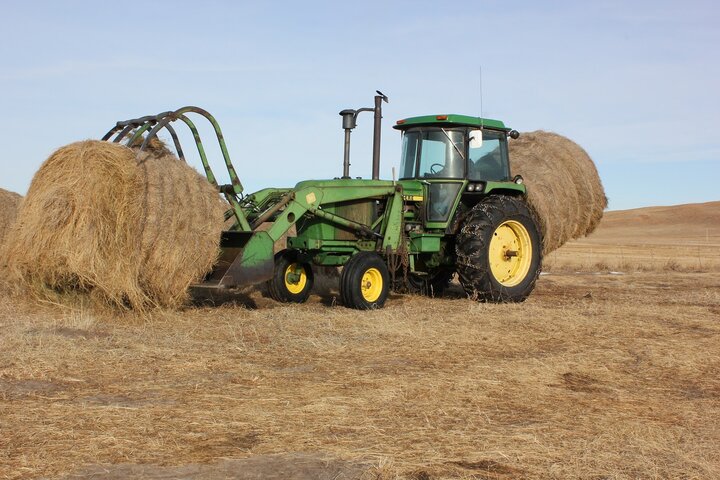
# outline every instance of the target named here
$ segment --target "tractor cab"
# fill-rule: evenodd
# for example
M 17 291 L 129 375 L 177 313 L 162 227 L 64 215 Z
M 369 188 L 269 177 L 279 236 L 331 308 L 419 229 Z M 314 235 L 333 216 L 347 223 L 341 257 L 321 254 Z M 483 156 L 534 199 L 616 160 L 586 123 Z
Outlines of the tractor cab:
M 511 182 L 508 156 L 507 135 L 515 136 L 516 132 L 506 128 L 502 121 L 459 115 L 430 115 L 399 120 L 394 127 L 403 133 L 400 180 L 420 180 L 425 186 L 426 209 L 425 216 L 426 222 L 439 227 L 449 221 L 452 213 L 463 195 L 477 196 L 486 193 L 487 182 Z

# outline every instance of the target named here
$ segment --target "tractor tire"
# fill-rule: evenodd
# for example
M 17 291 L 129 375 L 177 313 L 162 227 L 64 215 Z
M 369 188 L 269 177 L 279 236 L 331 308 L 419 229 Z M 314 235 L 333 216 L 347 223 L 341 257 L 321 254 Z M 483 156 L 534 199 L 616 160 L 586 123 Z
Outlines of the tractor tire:
M 495 195 L 486 198 L 474 207 L 467 216 L 456 239 L 457 270 L 461 284 L 468 295 L 480 301 L 495 302 L 520 302 L 526 299 L 533 289 L 541 268 L 542 245 L 537 222 L 526 204 L 519 198 L 501 195 Z
M 384 304 L 388 296 L 390 287 L 390 275 L 385 261 L 378 254 L 371 252 L 360 252 L 350 258 L 342 270 L 340 281 L 340 289 L 341 299 L 345 307 L 362 310 L 367 310 L 381 308 Z
M 275 263 L 273 276 L 267 283 L 268 291 L 270 295 L 274 300 L 284 303 L 304 303 L 309 297 L 314 281 L 314 276 L 310 263 L 299 261 L 296 254 L 288 250 L 284 250 L 275 254 Z

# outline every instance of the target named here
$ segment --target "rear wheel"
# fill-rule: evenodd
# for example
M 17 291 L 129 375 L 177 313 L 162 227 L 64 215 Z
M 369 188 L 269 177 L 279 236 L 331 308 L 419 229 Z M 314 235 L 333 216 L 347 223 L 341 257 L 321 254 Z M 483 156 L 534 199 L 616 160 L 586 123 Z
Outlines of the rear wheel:
M 386 263 L 378 254 L 371 252 L 360 252 L 349 259 L 343 269 L 340 281 L 340 292 L 343 303 L 346 307 L 363 310 L 381 308 L 387 299 L 389 291 L 390 277 Z
M 299 261 L 296 254 L 287 250 L 284 250 L 275 255 L 275 264 L 273 276 L 268 282 L 268 291 L 270 295 L 274 300 L 285 303 L 304 303 L 308 298 L 314 282 L 314 276 L 310 263 Z
M 456 240 L 457 268 L 460 280 L 467 294 L 482 301 L 505 302 L 522 302 L 532 291 L 540 271 L 541 259 L 541 241 L 536 221 L 525 203 L 518 198 L 498 195 L 486 198 L 472 209 L 466 218 Z

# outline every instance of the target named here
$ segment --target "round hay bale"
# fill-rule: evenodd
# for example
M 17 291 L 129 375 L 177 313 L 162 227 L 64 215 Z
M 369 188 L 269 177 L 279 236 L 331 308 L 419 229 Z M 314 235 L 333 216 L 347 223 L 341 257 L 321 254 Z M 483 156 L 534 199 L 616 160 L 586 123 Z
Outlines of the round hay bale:
M 528 189 L 528 202 L 538 218 L 543 236 L 543 253 L 546 254 L 560 247 L 569 240 L 585 236 L 593 232 L 602 218 L 603 212 L 607 205 L 607 199 L 595 165 L 583 148 L 567 138 L 552 132 L 536 131 L 521 134 L 518 139 L 509 142 L 509 151 L 512 174 L 522 174 Z
M 16 193 L 6 190 L 0 188 L 0 247 L 2 246 L 4 239 L 17 216 L 17 213 L 22 200 L 22 196 Z
M 126 308 L 177 307 L 187 299 L 187 289 L 190 284 L 200 280 L 212 267 L 218 257 L 220 233 L 223 229 L 224 208 L 215 189 L 193 169 L 166 151 L 156 150 L 141 153 L 121 145 L 100 141 L 89 140 L 66 145 L 52 154 L 35 175 L 16 222 L 7 239 L 8 266 L 21 281 L 41 292 L 85 293 L 110 304 Z

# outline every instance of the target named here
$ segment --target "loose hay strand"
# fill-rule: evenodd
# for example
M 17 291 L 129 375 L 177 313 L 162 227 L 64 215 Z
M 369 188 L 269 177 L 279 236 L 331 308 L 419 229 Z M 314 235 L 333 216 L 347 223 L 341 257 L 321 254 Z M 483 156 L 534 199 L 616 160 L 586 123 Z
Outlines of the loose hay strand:
M 328 306 L 329 298 L 313 296 L 305 305 L 277 305 L 254 290 L 247 298 L 247 306 L 222 306 L 153 313 L 146 319 L 58 313 L 14 300 L 0 304 L 0 322 L 6 326 L 0 341 L 0 397 L 7 455 L 0 455 L 0 470 L 13 478 L 72 478 L 84 464 L 120 465 L 199 465 L 227 458 L 306 452 L 389 465 L 380 479 L 406 478 L 593 479 L 720 478 L 720 429 L 716 420 L 720 414 L 720 331 L 714 315 L 720 303 L 716 274 L 651 273 L 639 276 L 544 275 L 538 282 L 538 293 L 520 305 L 468 303 L 458 286 L 453 297 L 440 299 L 401 295 L 381 310 L 363 312 Z

